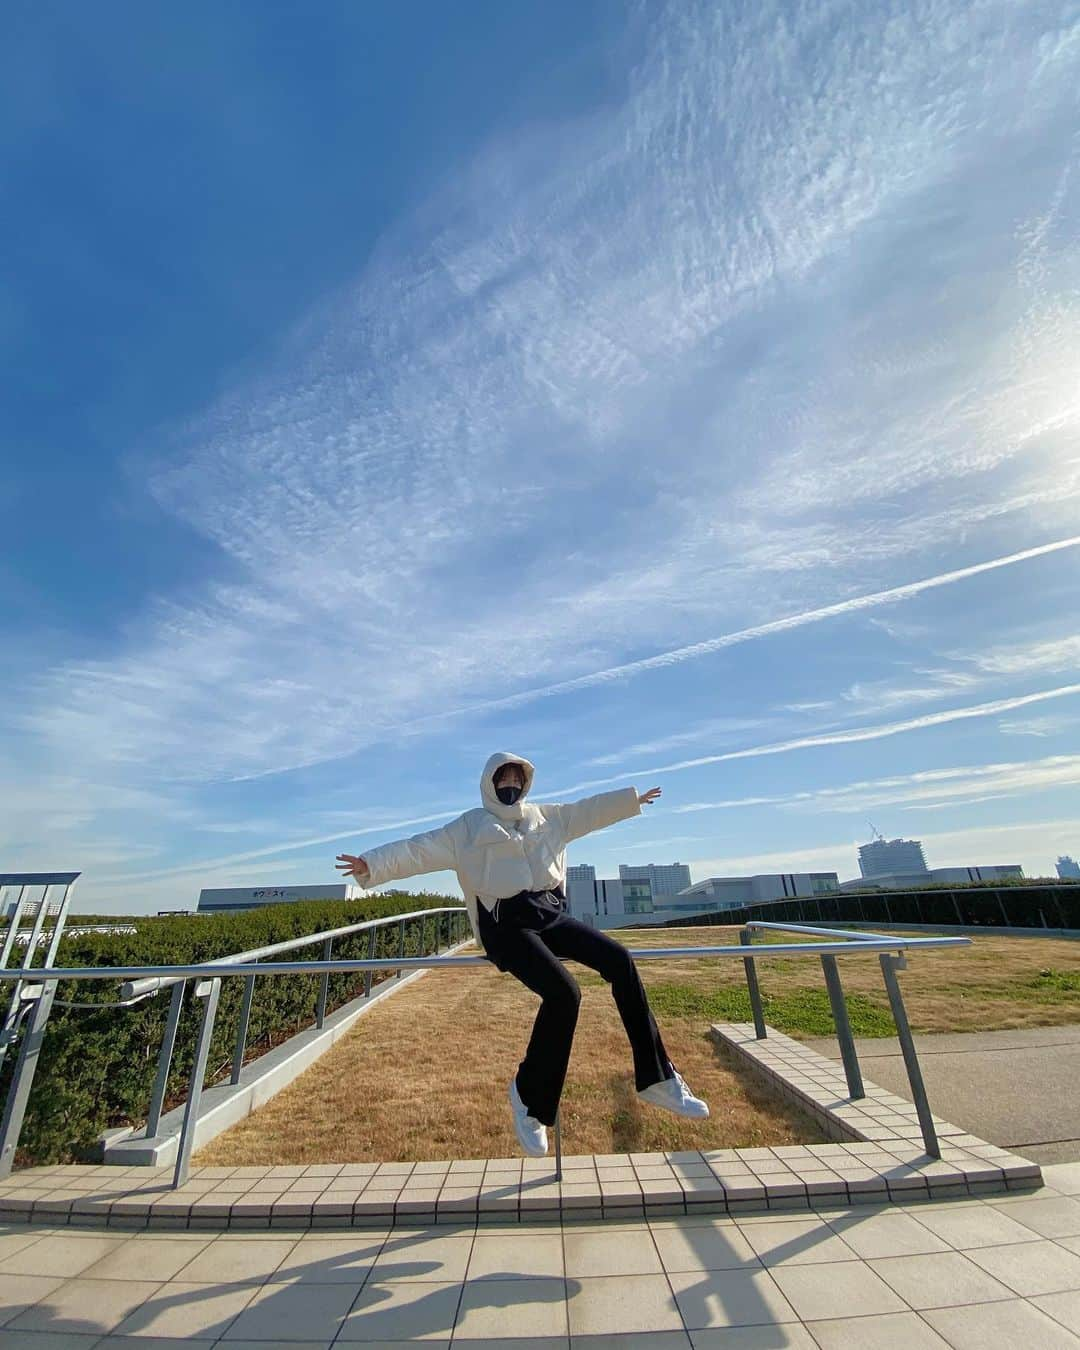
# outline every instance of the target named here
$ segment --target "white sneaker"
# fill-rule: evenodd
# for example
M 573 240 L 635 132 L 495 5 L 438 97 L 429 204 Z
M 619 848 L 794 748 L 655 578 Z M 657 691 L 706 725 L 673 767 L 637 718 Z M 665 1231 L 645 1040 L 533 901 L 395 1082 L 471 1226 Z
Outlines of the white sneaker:
M 516 1135 L 524 1151 L 531 1156 L 546 1156 L 548 1150 L 547 1127 L 529 1114 L 518 1093 L 515 1077 L 510 1084 L 509 1093 Z
M 675 1070 L 673 1078 L 660 1081 L 638 1092 L 639 1098 L 651 1104 L 681 1116 L 702 1119 L 709 1117 L 709 1108 L 705 1101 L 694 1096 L 679 1073 Z

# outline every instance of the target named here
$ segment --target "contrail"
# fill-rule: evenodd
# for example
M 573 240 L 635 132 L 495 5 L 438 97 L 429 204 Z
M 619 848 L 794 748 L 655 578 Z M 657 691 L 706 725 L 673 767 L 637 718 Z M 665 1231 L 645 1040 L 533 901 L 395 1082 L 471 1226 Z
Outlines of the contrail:
M 759 638 L 794 629 L 831 618 L 902 601 L 926 591 L 942 587 L 988 572 L 1080 545 L 1080 535 L 1064 539 L 885 590 L 857 597 L 722 635 L 645 658 L 546 686 L 530 689 L 503 698 L 469 705 L 401 724 L 398 729 L 410 728 L 458 715 L 520 706 L 531 701 L 634 676 L 645 671 L 674 665 Z
M 978 575 L 1080 545 L 1078 535 L 885 590 L 839 602 L 719 636 L 638 660 L 549 685 L 526 690 L 502 698 L 474 703 L 417 718 L 382 730 L 404 731 L 440 722 L 452 717 L 522 706 L 532 701 L 631 677 L 647 670 L 674 665 L 758 638 L 794 629 L 834 617 L 899 602 L 918 594 Z M 236 776 L 225 781 L 235 782 L 285 773 L 306 765 L 287 765 L 255 773 Z M 351 749 L 316 761 L 348 758 L 357 752 Z
M 555 800 L 570 793 L 623 781 L 629 778 L 639 779 L 725 761 L 779 754 L 801 749 L 840 743 L 872 740 L 959 720 L 992 715 L 1050 699 L 1080 693 L 1080 684 L 1070 684 L 1041 692 L 964 707 L 903 721 L 822 734 L 639 770 L 629 771 L 609 778 L 589 780 L 545 793 L 545 800 Z M 347 830 L 156 871 L 101 878 L 102 882 L 120 883 L 161 879 L 200 872 L 241 862 L 270 858 L 320 845 L 371 834 L 380 834 L 410 826 L 453 819 L 459 812 L 452 810 L 370 824 L 359 824 Z
M 400 830 L 407 827 L 445 821 L 460 815 L 460 811 L 442 811 L 437 813 L 403 818 L 369 825 L 359 824 L 346 830 L 215 858 L 207 859 L 171 868 L 147 872 L 120 874 L 98 878 L 100 884 L 156 880 L 205 871 L 242 862 L 276 857 L 282 854 L 355 838 L 360 835 Z
M 632 778 L 639 779 L 722 762 L 780 754 L 796 750 L 838 744 L 868 741 L 966 719 L 989 716 L 1051 699 L 1080 693 L 1080 682 L 1048 690 L 925 715 L 907 720 L 808 736 L 768 745 L 759 746 L 681 761 L 667 765 L 629 771 L 609 778 L 588 780 L 559 790 L 556 795 L 602 786 Z

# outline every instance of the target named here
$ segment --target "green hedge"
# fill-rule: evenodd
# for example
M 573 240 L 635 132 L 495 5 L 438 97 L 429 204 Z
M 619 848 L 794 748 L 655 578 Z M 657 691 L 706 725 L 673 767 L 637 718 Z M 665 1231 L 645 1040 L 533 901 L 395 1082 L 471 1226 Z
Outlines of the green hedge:
M 103 1130 L 124 1125 L 144 1126 L 171 997 L 170 989 L 128 1008 L 108 1007 L 118 999 L 118 986 L 106 981 L 62 982 L 56 999 L 103 1004 L 101 1010 L 53 1007 L 21 1135 L 17 1162 L 19 1166 L 84 1160 Z M 212 915 L 136 918 L 138 933 L 122 935 L 90 934 L 63 939 L 56 959 L 59 966 L 179 965 L 197 963 L 360 922 L 406 912 L 461 904 L 449 896 L 388 893 L 347 901 L 293 902 L 256 911 Z M 245 1056 L 253 1059 L 314 1022 L 320 976 L 292 975 L 256 979 Z M 223 982 L 206 1077 L 207 1086 L 229 1077 L 245 981 L 227 977 Z M 186 1099 L 202 1005 L 189 982 L 180 1020 L 165 1103 L 166 1111 Z M 446 915 L 438 919 L 410 920 L 405 925 L 405 954 L 417 955 L 434 950 L 438 921 L 441 946 L 446 946 Z M 332 974 L 329 985 L 328 1012 L 363 992 L 365 972 Z M 363 959 L 369 955 L 368 931 L 334 941 L 334 958 Z M 399 955 L 400 926 L 388 925 L 377 931 L 376 958 Z M 18 1047 L 9 1049 L 0 1083 L 5 1100 Z M 292 960 L 321 959 L 322 943 L 278 958 Z M 468 921 L 455 915 L 457 938 L 468 935 Z M 373 985 L 395 973 L 374 972 Z

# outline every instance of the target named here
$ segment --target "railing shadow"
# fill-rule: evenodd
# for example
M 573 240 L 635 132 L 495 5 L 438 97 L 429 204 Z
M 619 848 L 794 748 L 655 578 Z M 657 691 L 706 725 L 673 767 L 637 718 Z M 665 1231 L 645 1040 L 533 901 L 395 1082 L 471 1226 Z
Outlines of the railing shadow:
M 87 1337 L 118 1336 L 261 1342 L 302 1337 L 312 1342 L 450 1340 L 469 1313 L 567 1301 L 584 1288 L 589 1276 L 529 1272 L 528 1245 L 533 1234 L 516 1233 L 514 1224 L 471 1222 L 398 1228 L 304 1230 L 300 1235 L 271 1229 L 209 1236 L 206 1245 L 197 1244 L 192 1258 L 137 1307 L 116 1319 L 95 1310 L 90 1294 L 93 1267 L 72 1278 L 87 1306 L 86 1316 L 72 1315 L 64 1285 L 4 1323 L 7 1336 L 25 1331 L 29 1345 L 42 1333 L 71 1337 L 72 1346 L 93 1344 Z M 754 1327 L 755 1350 L 781 1350 L 795 1344 L 793 1326 L 801 1321 L 774 1272 L 785 1266 L 865 1259 L 843 1238 L 890 1208 L 872 1205 L 847 1208 L 831 1220 L 813 1210 L 779 1211 L 760 1216 L 689 1216 L 656 1223 L 605 1221 L 600 1227 L 563 1220 L 550 1223 L 551 1234 L 563 1237 L 583 1232 L 649 1232 L 657 1254 L 656 1273 L 663 1272 L 674 1289 L 669 1310 L 678 1316 L 683 1334 L 712 1327 Z M 286 1251 L 274 1269 L 249 1277 L 205 1279 L 205 1267 L 237 1241 L 280 1244 Z M 476 1264 L 476 1239 L 503 1235 L 522 1253 L 502 1269 Z M 508 1332 L 526 1350 L 533 1334 L 523 1311 L 521 1325 Z M 656 1333 L 657 1345 L 680 1343 L 678 1327 Z M 170 1237 L 169 1229 L 131 1234 L 132 1241 Z M 839 1300 L 834 1316 L 845 1313 Z M 684 1261 L 694 1269 L 678 1271 Z

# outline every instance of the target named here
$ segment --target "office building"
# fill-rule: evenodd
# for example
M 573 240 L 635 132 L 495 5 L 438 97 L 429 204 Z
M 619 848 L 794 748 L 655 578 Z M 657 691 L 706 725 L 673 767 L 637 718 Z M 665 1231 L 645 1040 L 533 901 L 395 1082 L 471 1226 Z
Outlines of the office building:
M 649 878 L 627 879 L 620 877 L 619 882 L 622 889 L 624 912 L 636 914 L 651 913 L 654 909 L 654 899 Z
M 715 908 L 722 909 L 738 908 L 744 905 L 796 897 L 815 896 L 836 892 L 839 888 L 838 875 L 834 872 L 762 874 L 748 876 L 712 877 L 696 883 L 680 892 L 677 899 L 680 908 L 693 908 L 691 896 L 716 901 Z
M 200 893 L 197 909 L 199 913 L 249 910 L 303 900 L 326 899 L 342 900 L 359 898 L 362 890 L 353 882 L 343 882 L 335 884 L 217 888 L 204 888 Z
M 594 867 L 568 868 L 566 889 L 568 908 L 571 916 L 583 922 L 589 922 L 607 916 L 621 916 L 626 913 L 622 881 L 618 879 L 596 879 Z
M 1057 860 L 1056 868 L 1059 879 L 1080 879 L 1080 865 L 1068 855 L 1062 855 Z
M 572 915 L 586 922 L 621 916 L 649 915 L 663 910 L 669 916 L 689 906 L 673 903 L 676 895 L 691 881 L 689 866 L 678 862 L 673 864 L 619 865 L 619 877 L 615 879 L 598 879 L 594 865 L 582 864 L 568 866 L 566 883 L 568 906 Z
M 677 862 L 673 864 L 661 865 L 650 864 L 644 865 L 619 865 L 619 878 L 625 882 L 632 881 L 648 881 L 654 901 L 659 897 L 677 894 L 691 885 L 691 877 L 688 865 Z
M 858 857 L 861 876 L 867 879 L 893 874 L 925 875 L 928 871 L 920 841 L 897 839 L 887 840 L 879 836 L 869 843 L 858 847 Z
M 594 865 L 580 864 L 578 865 L 568 865 L 566 871 L 566 882 L 568 897 L 570 888 L 574 886 L 594 883 L 596 879 L 596 871 Z

